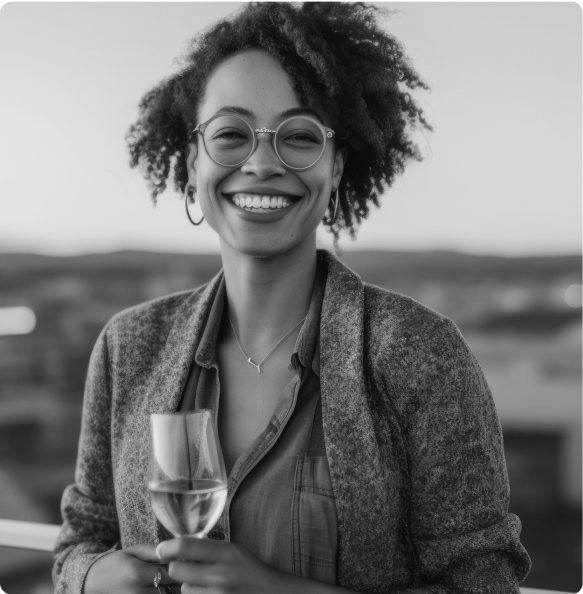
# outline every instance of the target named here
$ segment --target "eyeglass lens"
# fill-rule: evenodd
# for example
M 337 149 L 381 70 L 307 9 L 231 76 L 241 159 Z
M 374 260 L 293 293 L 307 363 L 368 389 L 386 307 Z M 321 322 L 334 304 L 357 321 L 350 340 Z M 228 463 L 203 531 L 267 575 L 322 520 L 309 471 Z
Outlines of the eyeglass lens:
M 241 164 L 249 157 L 253 149 L 253 130 L 249 124 L 240 117 L 227 115 L 217 117 L 209 122 L 205 128 L 203 136 L 206 149 L 213 160 L 220 164 L 230 166 Z M 282 162 L 289 167 L 300 169 L 310 167 L 319 159 L 323 152 L 325 144 L 325 137 L 321 128 L 314 122 L 306 118 L 297 117 L 289 120 L 279 127 L 275 136 L 275 149 Z

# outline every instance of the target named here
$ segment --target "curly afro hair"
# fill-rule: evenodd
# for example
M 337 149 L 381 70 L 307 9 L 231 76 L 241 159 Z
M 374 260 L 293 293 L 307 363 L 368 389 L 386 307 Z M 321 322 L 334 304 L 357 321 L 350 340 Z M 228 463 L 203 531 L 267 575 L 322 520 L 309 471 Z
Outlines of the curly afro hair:
M 369 201 L 378 207 L 379 192 L 390 186 L 409 160 L 421 160 L 420 153 L 412 138 L 412 131 L 421 128 L 432 129 L 408 90 L 428 87 L 413 68 L 400 43 L 377 24 L 376 15 L 377 8 L 363 3 L 325 2 L 307 2 L 301 5 L 275 2 L 252 3 L 211 27 L 192 40 L 189 50 L 182 58 L 182 68 L 178 73 L 164 80 L 143 96 L 139 106 L 139 117 L 129 130 L 126 138 L 132 167 L 140 165 L 155 203 L 158 194 L 165 190 L 168 177 L 173 170 L 174 188 L 182 194 L 187 182 L 186 156 L 190 131 L 196 126 L 197 110 L 204 97 L 206 82 L 216 66 L 230 56 L 247 49 L 262 48 L 278 60 L 290 78 L 299 102 L 306 107 L 324 106 L 340 141 L 348 148 L 348 155 L 339 189 L 340 213 L 335 223 L 330 226 L 337 247 L 340 230 L 344 229 L 354 238 L 358 225 L 369 214 Z

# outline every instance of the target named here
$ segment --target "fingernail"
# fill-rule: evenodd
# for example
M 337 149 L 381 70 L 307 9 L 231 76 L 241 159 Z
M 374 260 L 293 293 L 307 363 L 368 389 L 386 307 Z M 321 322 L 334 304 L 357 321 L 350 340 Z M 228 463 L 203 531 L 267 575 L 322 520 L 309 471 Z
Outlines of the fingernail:
M 159 550 L 163 542 L 162 542 L 158 544 L 155 551 L 157 557 L 161 560 L 162 560 L 161 557 Z

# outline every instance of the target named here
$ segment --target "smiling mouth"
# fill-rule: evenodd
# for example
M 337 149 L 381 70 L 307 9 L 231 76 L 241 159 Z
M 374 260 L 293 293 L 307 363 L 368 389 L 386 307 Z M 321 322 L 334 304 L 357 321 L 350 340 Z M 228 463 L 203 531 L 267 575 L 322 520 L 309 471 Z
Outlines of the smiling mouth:
M 244 193 L 235 193 L 230 195 L 225 195 L 233 204 L 249 212 L 262 213 L 272 212 L 285 209 L 291 206 L 300 197 L 294 197 L 278 195 L 264 195 Z

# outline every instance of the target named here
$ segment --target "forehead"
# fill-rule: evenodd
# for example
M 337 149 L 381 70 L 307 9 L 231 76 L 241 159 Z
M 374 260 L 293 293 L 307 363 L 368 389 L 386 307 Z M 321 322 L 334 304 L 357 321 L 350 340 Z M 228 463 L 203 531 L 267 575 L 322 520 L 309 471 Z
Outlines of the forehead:
M 205 96 L 199 110 L 199 122 L 205 121 L 214 115 L 223 106 L 237 106 L 248 110 L 256 114 L 263 120 L 273 120 L 280 113 L 289 109 L 301 107 L 293 89 L 291 80 L 278 61 L 263 50 L 249 50 L 230 57 L 219 65 L 208 80 L 205 91 Z

